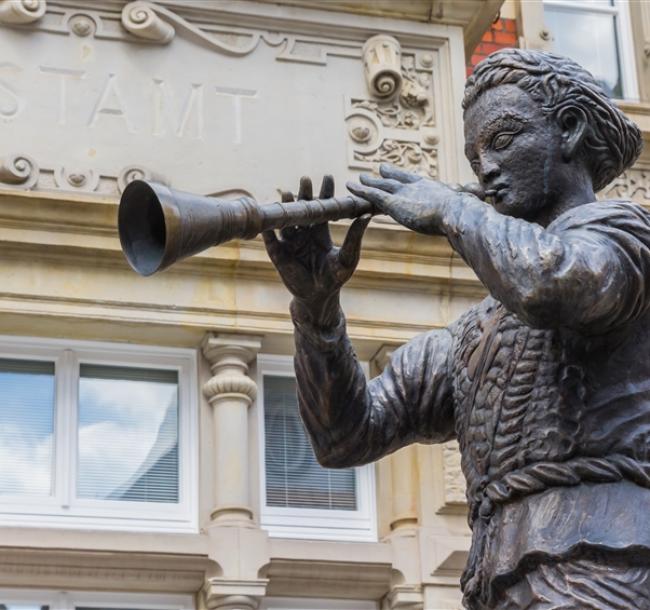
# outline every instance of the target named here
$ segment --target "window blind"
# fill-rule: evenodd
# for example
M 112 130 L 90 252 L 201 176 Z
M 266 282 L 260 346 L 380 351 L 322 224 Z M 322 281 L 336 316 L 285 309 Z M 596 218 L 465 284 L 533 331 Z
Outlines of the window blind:
M 583 1 L 556 5 L 548 3 L 544 4 L 544 20 L 546 25 L 553 34 L 553 51 L 571 57 L 592 73 L 598 82 L 609 95 L 618 98 L 623 98 L 622 71 L 616 20 L 620 18 L 612 2 L 587 2 Z M 610 11 L 596 10 L 588 10 L 592 7 L 596 9 L 610 8 Z M 595 48 L 599 49 L 597 53 L 593 53 Z
M 156 370 L 88 364 L 81 364 L 79 381 L 78 464 L 77 494 L 81 498 L 122 501 L 175 503 L 179 502 L 178 413 L 178 375 L 176 371 Z
M 0 359 L 0 494 L 15 495 L 49 495 L 52 491 L 54 412 L 55 406 L 55 367 L 53 362 L 6 359 Z
M 317 461 L 299 415 L 296 394 L 296 383 L 294 378 L 274 376 L 264 376 L 265 467 L 266 479 L 266 506 L 355 511 L 357 507 L 356 476 L 353 469 L 334 470 L 321 467 Z

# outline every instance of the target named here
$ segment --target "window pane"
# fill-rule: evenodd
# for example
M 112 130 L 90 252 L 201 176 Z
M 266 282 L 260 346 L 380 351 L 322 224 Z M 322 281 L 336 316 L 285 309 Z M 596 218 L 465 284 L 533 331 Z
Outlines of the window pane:
M 0 359 L 0 494 L 29 494 L 46 496 L 52 492 L 52 478 L 55 380 L 54 374 L 55 370 L 54 363 Z
M 267 506 L 275 507 L 289 507 L 346 510 L 356 510 L 356 477 L 353 469 L 334 470 L 321 467 L 317 462 L 299 415 L 296 394 L 296 382 L 293 378 L 264 376 L 265 461 Z
M 78 496 L 82 498 L 144 502 L 179 502 L 178 472 L 178 372 L 82 364 L 80 368 L 79 393 L 79 413 Z
M 617 36 L 615 25 L 616 15 L 562 8 L 546 3 L 544 13 L 546 24 L 553 36 L 553 50 L 558 53 L 570 57 L 590 71 L 608 94 L 618 98 L 623 96 Z
M 17 602 L 19 603 L 0 603 L 0 610 L 50 610 L 50 606 L 48 605 L 33 604 L 31 603 Z

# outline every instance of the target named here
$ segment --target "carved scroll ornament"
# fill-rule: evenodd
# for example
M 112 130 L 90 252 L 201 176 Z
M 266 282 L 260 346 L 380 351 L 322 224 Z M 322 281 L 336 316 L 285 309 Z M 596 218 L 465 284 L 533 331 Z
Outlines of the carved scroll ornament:
M 376 35 L 366 41 L 362 51 L 366 80 L 370 93 L 374 96 L 381 98 L 389 98 L 398 93 L 402 85 L 401 62 L 401 50 L 399 41 L 388 35 Z
M 46 0 L 0 0 L 0 23 L 21 25 L 32 23 L 42 18 L 46 11 Z
M 10 154 L 0 161 L 0 184 L 27 189 L 32 188 L 38 180 L 39 174 L 39 168 L 36 162 L 29 156 L 22 154 Z
M 175 30 L 172 25 L 162 20 L 156 12 L 154 6 L 147 2 L 137 1 L 127 4 L 123 9 L 121 15 L 121 21 L 124 28 L 136 37 L 145 39 L 154 42 L 165 44 L 171 41 L 175 35 Z

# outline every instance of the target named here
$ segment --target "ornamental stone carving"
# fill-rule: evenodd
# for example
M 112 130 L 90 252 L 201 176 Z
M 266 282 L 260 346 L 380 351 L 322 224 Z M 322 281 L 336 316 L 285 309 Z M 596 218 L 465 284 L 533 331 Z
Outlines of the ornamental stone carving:
M 151 4 L 147 2 L 138 1 L 127 4 L 123 9 L 121 15 L 121 21 L 124 28 L 136 37 L 159 43 L 166 44 L 170 42 L 175 36 L 175 29 L 168 23 L 162 20 L 156 12 Z
M 347 103 L 346 122 L 348 137 L 348 164 L 351 169 L 375 170 L 380 163 L 386 162 L 433 177 L 438 176 L 438 162 L 437 147 L 439 139 L 435 118 L 432 75 L 431 68 L 435 62 L 434 54 L 428 52 L 418 58 L 412 53 L 402 53 L 401 58 L 399 94 L 395 89 L 394 95 L 380 99 L 375 93 L 373 98 L 348 98 Z
M 618 177 L 600 194 L 600 198 L 609 199 L 632 199 L 638 202 L 646 205 L 650 204 L 650 167 L 639 164 L 629 169 Z
M 402 85 L 401 62 L 401 50 L 399 41 L 390 35 L 376 35 L 366 41 L 362 51 L 366 81 L 371 95 L 382 99 L 391 97 L 398 93 Z
M 39 172 L 39 168 L 35 160 L 28 155 L 20 154 L 11 154 L 0 161 L 0 187 L 5 186 L 18 187 L 22 189 L 31 189 L 38 180 Z
M 123 192 L 127 185 L 135 180 L 143 180 L 154 181 L 163 184 L 167 184 L 165 177 L 141 165 L 131 165 L 123 168 L 119 173 L 116 179 L 117 181 L 117 189 L 120 194 Z
M 46 11 L 46 0 L 0 0 L 0 24 L 7 24 L 22 25 L 32 23 L 37 21 L 43 17 Z

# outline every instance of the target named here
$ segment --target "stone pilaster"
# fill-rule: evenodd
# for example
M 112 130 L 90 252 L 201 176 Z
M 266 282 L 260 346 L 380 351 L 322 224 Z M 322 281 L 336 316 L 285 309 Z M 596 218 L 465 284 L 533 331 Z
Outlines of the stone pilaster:
M 391 482 L 391 503 L 390 530 L 394 531 L 403 528 L 412 528 L 418 526 L 418 466 L 417 449 L 415 445 L 410 445 L 399 450 L 390 456 Z M 381 371 L 387 364 L 396 346 L 385 345 L 374 355 L 373 362 L 376 371 Z
M 390 590 L 384 601 L 383 610 L 423 610 L 423 601 L 418 528 L 421 523 L 418 514 L 419 500 L 419 473 L 417 447 L 413 444 L 401 449 L 389 456 L 390 464 L 390 516 L 389 521 L 390 533 L 388 537 L 391 547 L 394 574 Z M 396 346 L 385 345 L 374 355 L 373 362 L 375 370 L 381 371 L 387 365 Z
M 256 356 L 261 346 L 260 337 L 208 333 L 202 343 L 202 351 L 210 365 L 213 376 L 203 385 L 203 393 L 213 409 L 215 470 L 215 507 L 211 514 L 212 521 L 218 524 L 251 525 L 253 517 L 249 494 L 249 472 L 248 409 L 255 399 L 257 388 L 255 381 L 248 376 L 248 365 Z

